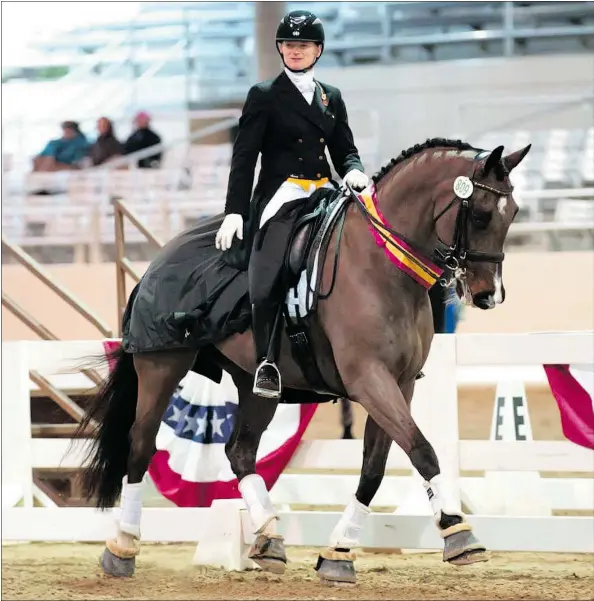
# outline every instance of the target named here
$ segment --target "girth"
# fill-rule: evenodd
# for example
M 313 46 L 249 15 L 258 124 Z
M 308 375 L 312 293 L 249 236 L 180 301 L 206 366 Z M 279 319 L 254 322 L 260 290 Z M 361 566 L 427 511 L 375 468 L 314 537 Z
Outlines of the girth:
M 314 391 L 320 394 L 337 397 L 343 394 L 344 386 L 341 391 L 334 390 L 327 384 L 318 367 L 314 350 L 311 340 L 311 322 L 305 318 L 317 310 L 318 301 L 329 297 L 333 290 L 338 268 L 338 262 L 348 200 L 339 190 L 320 199 L 313 210 L 306 213 L 299 218 L 292 233 L 290 245 L 285 258 L 285 267 L 290 279 L 294 280 L 291 285 L 296 284 L 304 272 L 307 284 L 307 295 L 312 298 L 305 315 L 292 317 L 285 302 L 283 306 L 286 331 L 290 341 L 293 356 Z M 322 292 L 320 288 L 329 245 L 335 227 L 338 227 L 338 237 L 333 259 L 333 266 L 331 283 L 327 291 Z M 298 252 L 292 258 L 292 254 L 297 248 Z M 298 240 L 298 248 L 293 243 Z M 335 374 L 339 381 L 341 376 Z

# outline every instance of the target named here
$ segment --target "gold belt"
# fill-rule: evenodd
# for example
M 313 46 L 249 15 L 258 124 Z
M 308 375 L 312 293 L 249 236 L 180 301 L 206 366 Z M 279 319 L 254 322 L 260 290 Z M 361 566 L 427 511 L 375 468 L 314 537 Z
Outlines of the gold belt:
M 313 184 L 316 190 L 322 187 L 329 182 L 329 178 L 324 178 L 317 180 L 312 180 L 295 178 L 289 177 L 286 181 L 297 185 L 301 187 L 305 192 L 308 192 L 311 185 Z

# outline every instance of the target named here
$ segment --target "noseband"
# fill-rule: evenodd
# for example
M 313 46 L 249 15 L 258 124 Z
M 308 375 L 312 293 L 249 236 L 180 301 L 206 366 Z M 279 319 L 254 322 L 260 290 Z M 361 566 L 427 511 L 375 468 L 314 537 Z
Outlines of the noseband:
M 450 286 L 454 281 L 464 278 L 467 268 L 467 262 L 486 262 L 500 264 L 504 261 L 504 253 L 490 253 L 469 249 L 468 232 L 469 218 L 473 205 L 473 194 L 476 187 L 501 197 L 509 195 L 511 191 L 499 190 L 483 183 L 476 181 L 476 169 L 471 178 L 464 176 L 457 177 L 453 187 L 455 196 L 447 205 L 434 219 L 434 226 L 440 218 L 448 212 L 455 204 L 459 203 L 451 244 L 447 244 L 437 235 L 437 246 L 434 251 L 434 259 L 444 265 L 451 275 L 449 279 L 443 276 L 439 281 L 440 285 L 444 287 Z

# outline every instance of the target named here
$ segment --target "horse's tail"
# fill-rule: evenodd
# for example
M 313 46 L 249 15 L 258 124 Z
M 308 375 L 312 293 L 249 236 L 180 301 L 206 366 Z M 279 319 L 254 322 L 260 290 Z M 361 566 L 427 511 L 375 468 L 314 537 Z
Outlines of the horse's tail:
M 108 377 L 86 411 L 86 415 L 79 425 L 74 436 L 82 436 L 91 421 L 96 420 L 97 424 L 93 433 L 91 446 L 86 456 L 82 480 L 84 493 L 87 499 L 97 494 L 96 507 L 102 509 L 113 507 L 122 490 L 122 480 L 127 472 L 127 465 L 130 448 L 130 430 L 135 420 L 138 388 L 138 379 L 133 362 L 133 354 L 126 353 L 120 346 L 109 354 L 109 360 L 115 364 Z

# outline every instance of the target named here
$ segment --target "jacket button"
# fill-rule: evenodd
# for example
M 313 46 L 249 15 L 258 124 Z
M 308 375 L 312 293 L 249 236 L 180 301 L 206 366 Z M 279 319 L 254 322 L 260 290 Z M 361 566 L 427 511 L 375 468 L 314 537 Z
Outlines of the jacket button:
M 299 175 L 300 178 L 303 178 L 304 176 L 303 172 L 302 174 L 301 172 Z
M 324 157 L 321 155 L 317 158 L 319 158 L 319 160 L 323 160 Z
M 321 178 L 321 173 L 318 173 L 316 174 L 317 178 Z
M 320 142 L 323 143 L 325 142 L 325 139 L 324 138 L 320 138 Z
M 303 141 L 303 139 L 299 138 L 298 141 L 300 143 L 304 142 Z
M 302 162 L 304 159 L 302 157 L 298 157 L 298 160 Z

